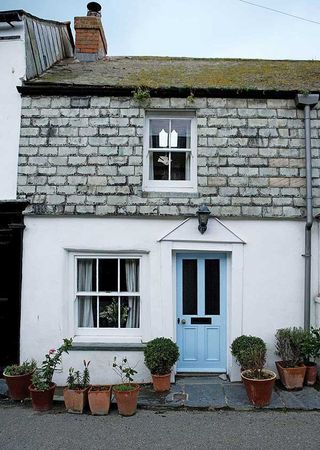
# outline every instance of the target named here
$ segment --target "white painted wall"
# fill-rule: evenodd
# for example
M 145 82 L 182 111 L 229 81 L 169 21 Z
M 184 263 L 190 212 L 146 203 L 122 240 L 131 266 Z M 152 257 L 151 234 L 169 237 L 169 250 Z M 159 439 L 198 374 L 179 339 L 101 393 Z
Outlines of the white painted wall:
M 41 362 L 45 352 L 50 348 L 58 346 L 63 337 L 73 336 L 74 330 L 73 320 L 72 267 L 72 252 L 81 250 L 106 252 L 135 250 L 148 252 L 143 255 L 142 296 L 142 328 L 140 337 L 105 338 L 104 342 L 144 342 L 158 336 L 167 336 L 175 339 L 175 283 L 174 254 L 179 251 L 224 251 L 228 253 L 228 347 L 233 339 L 242 333 L 261 336 L 268 344 L 268 366 L 274 369 L 274 334 L 277 328 L 303 325 L 303 303 L 304 261 L 302 256 L 304 244 L 304 222 L 283 220 L 258 221 L 238 220 L 223 222 L 245 241 L 245 245 L 228 241 L 228 237 L 219 237 L 220 242 L 214 242 L 214 222 L 210 221 L 208 231 L 202 236 L 198 233 L 196 220 L 190 220 L 194 225 L 194 233 L 181 226 L 173 240 L 158 242 L 164 235 L 179 224 L 178 220 L 119 218 L 54 218 L 26 217 L 25 222 L 22 292 L 21 359 L 34 357 Z M 91 360 L 92 383 L 118 382 L 111 366 L 114 352 L 100 351 L 74 351 L 64 358 L 63 373 L 57 373 L 54 380 L 59 384 L 65 384 L 68 367 L 81 368 L 83 358 Z M 131 364 L 137 365 L 138 372 L 137 381 L 150 381 L 150 375 L 143 365 L 143 354 L 138 352 L 127 352 Z M 318 293 L 318 258 L 315 250 L 313 260 L 314 275 L 313 296 Z M 228 349 L 228 370 L 233 380 L 239 377 L 239 369 L 235 366 Z M 318 249 L 317 231 L 315 226 L 313 240 Z M 76 341 L 84 342 L 84 337 L 75 337 Z M 90 341 L 102 341 L 94 337 Z
M 24 78 L 26 70 L 25 63 L 25 51 L 23 22 L 13 22 L 14 28 L 7 24 L 0 23 L 0 37 L 6 37 L 16 35 L 20 36 L 20 40 L 0 40 L 0 125 L 0 200 L 11 200 L 16 198 L 18 156 L 20 129 L 21 105 L 21 98 L 15 86 L 21 85 L 21 79 Z

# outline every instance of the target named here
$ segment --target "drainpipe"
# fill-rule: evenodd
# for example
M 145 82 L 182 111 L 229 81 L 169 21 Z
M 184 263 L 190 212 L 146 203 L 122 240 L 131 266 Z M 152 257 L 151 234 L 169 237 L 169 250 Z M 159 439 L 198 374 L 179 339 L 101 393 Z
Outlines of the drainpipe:
M 305 274 L 304 297 L 304 327 L 307 331 L 310 327 L 310 312 L 311 290 L 311 231 L 313 222 L 312 187 L 312 165 L 311 142 L 310 110 L 319 102 L 319 94 L 310 94 L 306 95 L 300 94 L 296 94 L 295 101 L 297 108 L 304 109 L 305 131 L 305 156 L 306 178 L 306 214 L 305 237 Z

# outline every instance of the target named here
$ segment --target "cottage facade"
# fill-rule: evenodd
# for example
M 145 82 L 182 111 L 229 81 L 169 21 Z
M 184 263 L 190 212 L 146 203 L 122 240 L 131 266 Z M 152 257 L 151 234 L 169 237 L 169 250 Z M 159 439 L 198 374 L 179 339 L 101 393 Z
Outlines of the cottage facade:
M 18 170 L 18 198 L 28 202 L 25 217 L 21 325 L 21 359 L 34 356 L 40 359 L 46 350 L 64 337 L 74 337 L 74 347 L 56 380 L 60 385 L 65 382 L 68 366 L 79 367 L 83 359 L 92 360 L 92 382 L 116 381 L 112 368 L 113 355 L 126 356 L 138 371 L 137 381 L 149 381 L 150 376 L 143 363 L 143 344 L 156 336 L 170 336 L 180 347 L 181 355 L 176 372 L 228 373 L 233 381 L 239 378 L 239 369 L 232 359 L 229 348 L 233 339 L 242 334 L 258 335 L 268 343 L 268 366 L 274 363 L 274 334 L 279 327 L 304 325 L 306 179 L 304 110 L 296 107 L 296 94 L 307 89 L 315 94 L 319 90 L 317 73 L 320 67 L 317 62 L 285 62 L 108 57 L 98 61 L 107 42 L 102 37 L 88 53 L 78 46 L 76 37 L 77 60 L 62 61 L 40 77 L 26 83 L 19 89 L 22 96 L 21 134 Z M 311 113 L 312 184 L 314 214 L 319 213 L 319 108 L 314 100 Z M 316 319 L 313 299 L 319 291 L 319 229 L 316 221 L 312 228 L 312 271 L 310 291 L 310 320 L 313 325 Z M 199 233 L 197 211 L 201 204 L 207 205 L 211 214 L 205 233 Z M 101 32 L 100 17 L 93 16 L 94 32 Z M 77 20 L 77 34 L 81 28 L 81 20 Z

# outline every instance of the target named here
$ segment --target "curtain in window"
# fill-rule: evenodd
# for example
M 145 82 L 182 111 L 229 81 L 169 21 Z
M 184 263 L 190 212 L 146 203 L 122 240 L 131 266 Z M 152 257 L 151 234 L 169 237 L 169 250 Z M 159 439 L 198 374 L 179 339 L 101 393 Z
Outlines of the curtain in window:
M 129 292 L 137 292 L 138 268 L 138 260 L 125 260 L 125 267 L 127 290 Z M 128 303 L 129 309 L 127 321 L 126 326 L 128 328 L 139 328 L 139 297 L 128 297 Z
M 92 282 L 93 264 L 92 260 L 78 259 L 78 291 L 85 291 L 89 292 L 92 291 Z M 93 327 L 94 325 L 93 317 L 92 300 L 88 295 L 84 297 L 79 297 L 78 303 L 79 313 L 79 327 Z

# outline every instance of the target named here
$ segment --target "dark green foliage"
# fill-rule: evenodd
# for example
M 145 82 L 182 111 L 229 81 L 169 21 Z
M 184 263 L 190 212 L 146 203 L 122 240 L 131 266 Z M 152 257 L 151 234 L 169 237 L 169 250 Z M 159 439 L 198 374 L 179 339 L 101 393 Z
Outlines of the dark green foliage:
M 20 365 L 15 365 L 7 366 L 4 370 L 4 374 L 8 376 L 13 376 L 24 375 L 33 373 L 36 368 L 36 362 L 33 358 L 31 361 L 26 360 Z
M 320 329 L 312 328 L 310 329 L 312 330 L 305 332 L 305 336 L 303 341 L 302 344 L 302 352 L 304 361 L 306 364 L 310 363 L 313 358 L 313 360 L 320 357 Z
M 159 375 L 164 375 L 170 373 L 172 366 L 175 364 L 179 357 L 179 349 L 176 343 L 175 343 L 169 338 L 160 337 L 152 340 L 153 341 L 148 342 L 144 350 L 145 365 L 146 365 L 152 374 Z
M 263 369 L 266 359 L 266 344 L 261 338 L 253 336 L 246 336 L 244 335 L 237 338 L 232 342 L 231 347 L 231 352 L 242 369 L 246 370 L 249 369 L 257 373 Z
M 114 359 L 113 364 L 112 366 L 115 372 L 120 376 L 122 383 L 125 386 L 121 389 L 118 388 L 119 384 L 117 387 L 118 390 L 132 390 L 130 389 L 125 389 L 126 383 L 130 383 L 133 381 L 133 377 L 137 372 L 134 368 L 130 367 L 127 358 L 123 358 L 120 364 L 117 363 L 117 359 L 115 355 Z
M 302 363 L 303 359 L 303 343 L 305 342 L 308 332 L 301 328 L 294 327 L 288 328 L 278 329 L 275 336 L 276 338 L 276 352 L 280 357 L 286 367 L 295 367 Z
M 69 374 L 67 380 L 67 385 L 68 389 L 75 390 L 80 390 L 84 389 L 88 387 L 90 382 L 90 376 L 88 367 L 90 363 L 90 361 L 87 363 L 84 359 L 83 364 L 84 362 L 84 369 L 82 375 L 79 370 L 75 372 L 74 368 L 69 368 Z

